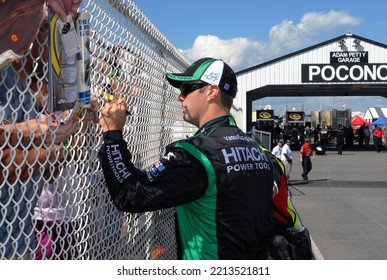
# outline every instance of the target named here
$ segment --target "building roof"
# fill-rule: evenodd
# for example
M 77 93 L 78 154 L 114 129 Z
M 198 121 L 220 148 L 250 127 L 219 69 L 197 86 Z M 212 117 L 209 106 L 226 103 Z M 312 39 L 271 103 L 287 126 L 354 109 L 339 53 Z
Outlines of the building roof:
M 345 96 L 376 96 L 387 97 L 387 74 L 386 70 L 387 60 L 387 45 L 376 42 L 353 34 L 349 33 L 332 39 L 248 68 L 236 73 L 238 81 L 238 88 L 237 103 L 245 114 L 245 125 L 249 125 L 252 112 L 253 102 L 259 99 L 267 97 L 307 96 L 320 97 Z
M 386 117 L 387 117 L 387 108 L 385 107 L 368 107 L 363 119 L 372 121 L 378 119 L 383 116 Z
M 268 65 L 273 64 L 277 62 L 286 60 L 287 59 L 309 51 L 326 45 L 331 43 L 335 43 L 343 39 L 350 38 L 348 37 L 360 40 L 378 46 L 382 48 L 387 48 L 387 45 L 382 43 L 371 40 L 351 33 L 348 33 L 334 38 L 314 45 L 297 51 L 291 53 L 271 60 L 251 67 L 242 70 L 235 73 L 237 76 L 250 71 L 261 68 Z

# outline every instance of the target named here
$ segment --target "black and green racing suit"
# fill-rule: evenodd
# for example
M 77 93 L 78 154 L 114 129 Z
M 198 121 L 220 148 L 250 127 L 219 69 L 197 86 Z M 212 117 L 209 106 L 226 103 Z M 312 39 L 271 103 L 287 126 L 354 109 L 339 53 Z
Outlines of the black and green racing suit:
M 194 136 L 168 145 L 162 158 L 145 170 L 137 169 L 131 161 L 131 155 L 120 131 L 112 131 L 104 133 L 104 143 L 99 152 L 99 156 L 109 192 L 116 207 L 122 211 L 133 212 L 143 212 L 176 207 L 178 250 L 179 257 L 183 259 L 253 259 L 258 258 L 266 246 L 270 243 L 271 225 L 273 214 L 272 202 L 273 170 L 271 161 L 255 141 L 240 130 L 231 115 L 223 115 L 208 121 L 198 130 Z

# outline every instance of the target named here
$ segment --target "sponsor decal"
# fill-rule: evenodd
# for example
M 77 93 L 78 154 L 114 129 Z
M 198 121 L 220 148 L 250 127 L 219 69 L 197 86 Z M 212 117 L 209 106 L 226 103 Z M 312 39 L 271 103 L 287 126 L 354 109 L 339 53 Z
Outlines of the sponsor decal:
M 218 80 L 220 75 L 220 73 L 216 73 L 212 72 L 204 75 L 203 76 L 207 81 L 214 82 Z
M 224 159 L 226 165 L 227 173 L 244 171 L 249 170 L 271 170 L 271 165 L 270 167 L 269 161 L 266 154 L 262 150 L 257 147 L 229 147 L 221 150 L 223 155 Z
M 291 112 L 287 112 L 286 114 L 288 121 L 292 122 L 303 121 L 304 117 L 304 112 L 302 111 L 289 111 Z
M 146 171 L 147 176 L 149 181 L 151 182 L 155 181 L 154 180 L 149 171 L 150 170 Z
M 273 119 L 274 114 L 274 110 L 256 110 L 257 121 L 258 119 L 262 120 L 266 120 Z
M 293 120 L 299 120 L 303 117 L 299 114 L 297 113 L 291 113 L 290 115 L 289 113 L 289 118 Z
M 171 157 L 176 157 L 172 152 L 168 152 L 168 154 L 163 156 L 163 159 L 165 159 L 169 161 L 170 161 Z
M 237 141 L 252 142 L 254 141 L 251 137 L 247 136 L 242 136 L 244 135 L 235 134 L 237 135 L 224 136 L 223 139 L 225 139 L 227 141 Z
M 110 168 L 117 180 L 121 183 L 123 183 L 125 179 L 127 179 L 131 174 L 123 161 L 122 155 L 118 144 L 113 144 L 115 145 L 107 145 L 106 148 L 107 157 Z
M 152 166 L 149 171 L 150 173 L 153 177 L 157 177 L 159 173 L 159 172 L 156 167 Z
M 219 85 L 220 79 L 221 79 L 221 75 L 223 72 L 224 63 L 222 61 L 218 60 L 211 63 L 205 71 L 200 79 L 201 80 L 209 83 L 210 84 L 214 84 Z
M 146 173 L 149 180 L 149 181 L 153 182 L 154 180 L 154 178 L 158 177 L 158 175 L 162 172 L 166 170 L 166 169 L 162 162 L 160 161 L 158 161 L 150 167 L 148 171 Z M 173 155 L 172 152 L 171 154 Z
M 163 165 L 161 161 L 159 161 L 154 164 L 154 165 L 159 172 L 161 172 L 165 170 L 165 166 Z
M 272 115 L 268 112 L 260 112 L 259 115 L 260 118 L 264 119 L 268 119 L 272 118 Z

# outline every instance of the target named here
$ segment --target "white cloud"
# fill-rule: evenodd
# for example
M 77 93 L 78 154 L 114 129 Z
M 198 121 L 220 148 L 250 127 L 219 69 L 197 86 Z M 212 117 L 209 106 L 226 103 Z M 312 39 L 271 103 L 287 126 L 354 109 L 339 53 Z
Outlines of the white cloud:
M 301 29 L 305 30 L 305 32 L 314 34 L 321 31 L 321 30 L 325 31 L 329 31 L 333 30 L 338 27 L 343 26 L 356 26 L 362 21 L 358 18 L 355 18 L 351 16 L 344 12 L 340 12 L 331 10 L 327 13 L 308 13 L 304 15 L 299 25 Z
M 334 30 L 341 27 L 352 27 L 357 25 L 360 23 L 360 19 L 351 16 L 344 12 L 332 11 L 332 10 L 327 13 L 305 13 L 300 22 L 301 23 L 295 24 L 289 20 L 284 20 L 279 24 L 270 29 L 270 40 L 272 45 L 288 49 L 294 49 L 303 46 L 308 38 L 308 37 L 316 35 L 322 32 L 326 32 Z
M 297 25 L 289 20 L 284 20 L 279 24 L 271 28 L 269 32 L 270 42 L 264 42 L 257 41 L 250 38 L 242 38 L 222 39 L 213 35 L 202 35 L 197 37 L 191 49 L 181 50 L 186 57 L 192 62 L 202 57 L 208 56 L 220 58 L 224 59 L 227 63 L 237 71 L 244 69 L 274 58 L 291 52 L 302 47 L 305 47 L 318 39 L 311 39 L 319 33 L 331 31 L 343 27 L 352 27 L 360 24 L 360 19 L 354 17 L 344 12 L 331 11 L 324 13 L 306 13 Z
M 265 59 L 264 53 L 265 53 L 264 43 L 257 42 L 247 38 L 236 38 L 225 40 L 213 35 L 202 35 L 197 37 L 191 49 L 186 50 L 182 50 L 183 54 L 191 61 L 194 61 L 202 57 L 214 57 L 221 58 L 225 61 L 232 67 L 239 70 L 245 68 L 243 67 L 254 65 L 257 61 L 261 61 Z

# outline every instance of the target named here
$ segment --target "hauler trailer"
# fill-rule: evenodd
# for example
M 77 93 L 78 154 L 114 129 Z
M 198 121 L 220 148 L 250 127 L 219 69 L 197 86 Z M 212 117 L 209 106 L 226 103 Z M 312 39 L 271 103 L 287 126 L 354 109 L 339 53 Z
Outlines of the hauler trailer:
M 332 109 L 330 110 L 324 110 L 312 111 L 311 118 L 312 127 L 317 127 L 315 126 L 319 125 L 321 129 L 323 127 L 327 127 L 329 135 L 328 139 L 327 148 L 330 149 L 335 148 L 335 138 L 338 131 L 339 127 L 344 127 L 348 128 L 351 124 L 351 109 L 341 110 Z
M 325 126 L 332 130 L 336 130 L 340 127 L 339 126 L 343 127 L 347 127 L 351 126 L 351 113 L 352 113 L 350 109 L 342 110 L 330 109 L 332 110 L 324 110 L 312 111 L 311 117 L 312 127 L 317 127 L 315 126 L 320 125 L 320 127 L 324 127 Z

